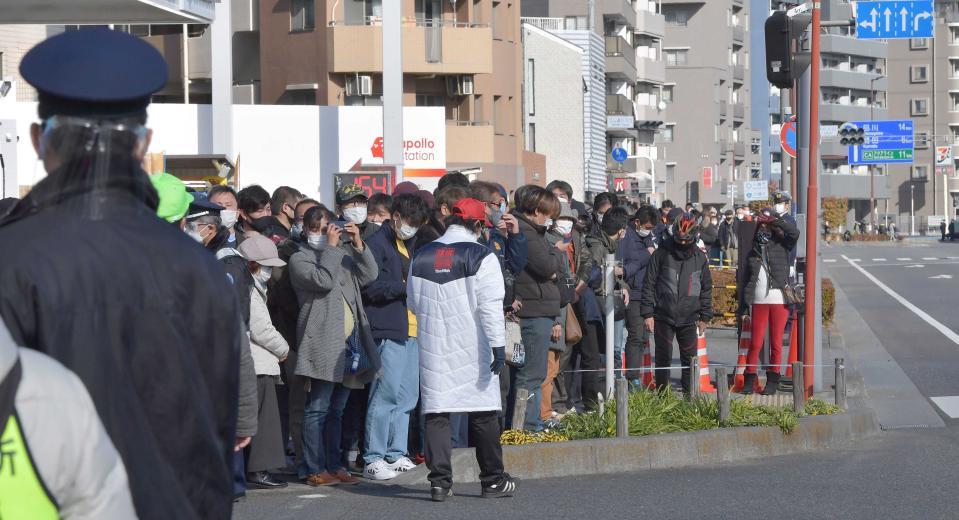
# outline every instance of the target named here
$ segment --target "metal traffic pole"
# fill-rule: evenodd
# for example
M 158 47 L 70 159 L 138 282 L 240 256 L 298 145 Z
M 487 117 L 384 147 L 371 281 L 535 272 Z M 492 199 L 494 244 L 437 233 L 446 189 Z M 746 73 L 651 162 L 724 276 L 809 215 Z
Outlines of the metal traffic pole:
M 821 8 L 819 2 L 813 2 L 811 28 L 811 57 L 809 99 L 809 119 L 806 125 L 808 132 L 808 175 L 806 205 L 806 270 L 806 296 L 805 305 L 806 319 L 804 324 L 806 343 L 803 353 L 803 382 L 805 389 L 805 396 L 809 397 L 813 396 L 815 355 L 815 349 L 810 347 L 817 344 L 816 340 L 819 333 L 816 329 L 818 320 L 817 295 L 819 282 L 816 275 L 818 259 L 818 217 L 819 203 L 818 186 L 819 134 L 820 80 L 821 55 L 820 57 Z

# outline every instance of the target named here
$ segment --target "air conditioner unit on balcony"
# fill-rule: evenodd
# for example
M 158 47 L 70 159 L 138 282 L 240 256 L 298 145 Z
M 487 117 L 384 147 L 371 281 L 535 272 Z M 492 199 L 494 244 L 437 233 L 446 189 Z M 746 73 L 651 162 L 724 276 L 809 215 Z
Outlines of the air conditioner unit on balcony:
M 346 86 L 346 92 L 347 96 L 371 96 L 373 91 L 372 84 L 372 77 L 368 75 L 356 75 L 351 77 L 347 77 Z
M 472 95 L 474 91 L 473 84 L 473 77 L 468 75 L 460 75 L 456 76 L 448 76 L 446 80 L 447 82 L 447 92 L 449 96 L 461 96 Z

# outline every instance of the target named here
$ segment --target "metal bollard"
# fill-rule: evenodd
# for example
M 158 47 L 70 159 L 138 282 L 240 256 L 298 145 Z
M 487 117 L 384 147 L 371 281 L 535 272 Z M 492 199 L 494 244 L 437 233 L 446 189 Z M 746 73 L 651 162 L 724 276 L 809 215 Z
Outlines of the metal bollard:
M 718 406 L 719 415 L 718 419 L 721 426 L 728 420 L 730 412 L 730 395 L 726 367 L 716 367 L 716 382 Z
M 512 430 L 524 430 L 526 409 L 529 397 L 529 391 L 526 389 L 517 389 L 516 392 L 512 420 Z
M 803 413 L 805 406 L 805 387 L 803 373 L 803 365 L 801 361 L 792 362 L 793 376 L 794 381 L 793 386 L 793 410 L 797 413 Z
M 629 436 L 628 403 L 628 382 L 624 379 L 618 379 L 615 381 L 616 405 L 616 435 L 620 438 L 624 438 Z
M 690 361 L 689 371 L 689 393 L 688 397 L 691 399 L 698 399 L 701 393 L 700 388 L 699 365 L 699 360 L 698 356 L 693 356 Z
M 846 389 L 844 367 L 844 358 L 835 358 L 835 403 L 839 408 L 846 409 Z

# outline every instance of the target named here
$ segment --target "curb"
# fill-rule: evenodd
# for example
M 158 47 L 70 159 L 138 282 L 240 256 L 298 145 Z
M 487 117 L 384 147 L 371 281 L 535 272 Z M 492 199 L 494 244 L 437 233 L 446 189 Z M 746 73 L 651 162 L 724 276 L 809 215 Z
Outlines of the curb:
M 777 427 L 738 427 L 627 438 L 610 438 L 504 447 L 504 464 L 510 474 L 521 479 L 541 479 L 567 476 L 574 472 L 578 475 L 613 474 L 658 469 L 686 467 L 747 460 L 837 447 L 879 433 L 879 424 L 875 413 L 870 409 L 858 409 L 835 415 L 800 418 L 798 427 L 790 434 L 785 436 Z M 479 469 L 475 460 L 474 449 L 455 449 L 452 456 L 453 480 L 458 483 L 478 483 Z M 426 484 L 427 469 L 421 465 L 414 470 L 388 482 L 394 485 Z

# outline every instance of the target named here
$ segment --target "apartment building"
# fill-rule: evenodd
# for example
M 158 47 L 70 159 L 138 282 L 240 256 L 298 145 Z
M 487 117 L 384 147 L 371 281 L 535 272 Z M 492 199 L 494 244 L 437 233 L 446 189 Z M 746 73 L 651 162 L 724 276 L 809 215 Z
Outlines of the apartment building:
M 913 165 L 890 165 L 887 169 L 891 191 L 888 212 L 904 223 L 914 209 L 916 231 L 927 228 L 930 216 L 956 218 L 959 205 L 959 179 L 956 175 L 955 157 L 959 157 L 959 1 L 944 2 L 936 1 L 937 13 L 934 39 L 890 40 L 888 44 L 889 85 L 888 90 L 888 111 L 890 119 L 912 119 L 914 123 L 915 158 Z M 935 146 L 951 146 L 953 159 L 949 166 L 936 171 Z M 938 219 L 932 219 L 933 228 L 938 226 Z M 908 229 L 900 223 L 900 229 Z
M 447 119 L 447 163 L 450 170 L 470 170 L 480 178 L 514 186 L 529 182 L 543 183 L 542 158 L 524 152 L 522 117 L 522 52 L 520 40 L 519 0 L 403 0 L 403 34 L 404 106 L 444 106 Z M 260 0 L 260 35 L 261 99 L 262 103 L 366 106 L 382 104 L 382 0 Z
M 528 0 L 523 2 L 523 15 L 525 20 L 580 45 L 585 50 L 584 77 L 588 89 L 600 69 L 594 57 L 595 44 L 588 34 L 601 35 L 604 72 L 602 80 L 603 102 L 602 124 L 598 122 L 587 123 L 585 130 L 592 146 L 587 146 L 587 191 L 594 193 L 610 189 L 612 178 L 628 178 L 630 182 L 624 194 L 638 200 L 652 192 L 654 171 L 664 172 L 665 166 L 656 150 L 654 136 L 664 120 L 663 86 L 666 79 L 661 53 L 661 40 L 665 32 L 664 21 L 657 2 L 642 0 L 597 0 L 593 1 L 561 0 Z M 586 102 L 587 120 L 594 118 L 599 110 L 594 99 Z M 622 164 L 613 160 L 611 154 L 618 147 L 627 151 L 627 159 Z M 600 127 L 604 127 L 601 153 L 597 134 Z M 597 171 L 601 166 L 604 170 L 601 176 Z
M 534 25 L 524 23 L 522 27 L 524 78 L 523 113 L 526 143 L 525 150 L 545 155 L 545 167 L 549 174 L 549 180 L 561 180 L 569 183 L 577 194 L 584 194 L 584 141 L 584 98 L 581 65 L 585 51 L 578 46 Z
M 0 25 L 0 102 L 9 101 L 36 101 L 36 91 L 22 79 L 19 73 L 19 65 L 22 58 L 32 47 L 47 37 L 48 33 L 47 27 L 43 25 Z
M 749 6 L 744 0 L 723 0 L 693 1 L 664 0 L 661 4 L 666 26 L 662 49 L 666 68 L 666 84 L 663 89 L 663 98 L 668 107 L 664 128 L 659 137 L 666 165 L 665 196 L 677 203 L 689 201 L 710 205 L 723 205 L 732 202 L 730 186 L 761 175 L 761 167 L 756 157 L 759 151 L 759 134 L 750 128 L 750 42 L 748 38 Z

